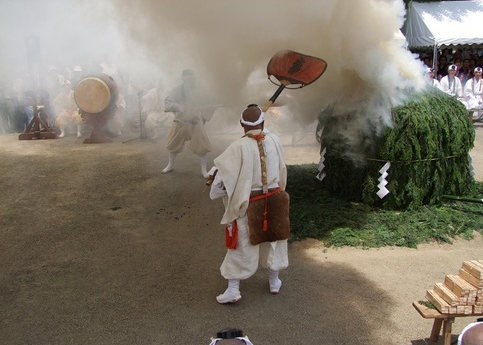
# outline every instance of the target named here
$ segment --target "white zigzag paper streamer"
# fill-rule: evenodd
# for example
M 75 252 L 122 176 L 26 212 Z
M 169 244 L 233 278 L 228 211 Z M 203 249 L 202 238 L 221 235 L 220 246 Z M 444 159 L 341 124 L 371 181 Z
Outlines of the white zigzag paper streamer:
M 324 162 L 325 160 L 326 148 L 324 148 L 320 155 L 320 157 L 318 169 L 318 173 L 316 176 L 316 178 L 320 181 L 321 181 L 326 177 L 326 173 L 324 172 L 323 171 L 325 167 Z
M 380 182 L 377 186 L 379 189 L 377 193 L 376 193 L 380 199 L 384 198 L 388 193 L 389 195 L 389 190 L 384 186 L 386 186 L 388 182 L 385 178 L 389 175 L 387 171 L 390 167 L 391 165 L 389 161 L 379 170 L 379 173 L 381 173 L 381 175 L 378 179 L 379 183 Z
M 471 156 L 472 155 L 468 154 L 469 166 L 470 173 L 474 178 L 475 174 L 475 170 L 473 165 L 473 161 Z

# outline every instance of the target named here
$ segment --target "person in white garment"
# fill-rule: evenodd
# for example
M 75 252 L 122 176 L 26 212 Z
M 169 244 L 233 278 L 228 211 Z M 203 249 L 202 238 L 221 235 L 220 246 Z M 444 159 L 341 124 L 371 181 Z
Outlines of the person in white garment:
M 273 294 L 278 294 L 283 283 L 279 278 L 279 271 L 288 267 L 287 239 L 278 240 L 252 245 L 250 235 L 248 209 L 254 194 L 274 190 L 285 191 L 287 179 L 287 171 L 283 156 L 283 150 L 282 145 L 278 137 L 264 128 L 265 115 L 261 108 L 252 103 L 242 112 L 240 121 L 245 133 L 243 137 L 231 143 L 225 151 L 214 160 L 215 166 L 211 168 L 209 174 L 212 179 L 210 194 L 211 199 L 223 198 L 225 209 L 221 222 L 225 226 L 225 238 L 228 249 L 220 268 L 221 275 L 228 280 L 228 286 L 225 292 L 216 297 L 217 301 L 222 304 L 236 302 L 241 299 L 240 286 L 240 281 L 251 277 L 257 270 L 259 264 L 268 270 L 269 291 Z M 281 217 L 288 216 L 288 203 L 286 207 L 276 208 Z M 260 143 L 262 144 L 264 155 L 261 155 Z
M 477 322 L 473 322 L 467 325 L 460 334 L 458 338 L 457 345 L 483 345 L 483 321 L 479 321 Z
M 205 130 L 205 122 L 209 120 L 213 114 L 215 109 L 207 104 L 207 96 L 203 95 L 201 90 L 197 85 L 194 72 L 189 69 L 182 71 L 182 83 L 170 91 L 165 99 L 165 111 L 174 113 L 174 118 L 173 123 L 168 135 L 166 147 L 169 152 L 169 160 L 168 164 L 161 172 L 166 173 L 173 171 L 176 157 L 184 149 L 185 141 L 190 141 L 188 148 L 199 157 L 201 173 L 204 178 L 208 178 L 207 169 L 207 153 L 212 151 L 212 146 Z
M 429 66 L 426 70 L 427 76 L 427 83 L 431 86 L 441 90 L 441 86 L 439 82 L 435 77 L 434 69 L 430 67 Z
M 143 97 L 143 103 L 142 112 L 145 117 L 145 121 L 144 125 L 148 136 L 152 139 L 158 138 L 163 130 L 167 130 L 171 125 L 173 121 L 173 113 L 165 113 L 165 107 L 164 103 L 165 99 L 165 89 L 163 79 L 159 79 L 156 87 L 149 90 L 147 92 Z
M 448 68 L 448 75 L 443 77 L 440 82 L 441 90 L 451 96 L 455 97 L 467 107 L 467 104 L 464 99 L 463 88 L 460 79 L 456 77 L 457 69 L 457 65 L 449 65 Z
M 482 67 L 475 67 L 473 73 L 474 77 L 468 80 L 465 85 L 464 89 L 464 93 L 468 104 L 468 109 L 483 109 L 482 86 L 483 88 L 482 73 Z M 473 117 L 479 117 L 481 112 L 477 111 L 473 113 Z

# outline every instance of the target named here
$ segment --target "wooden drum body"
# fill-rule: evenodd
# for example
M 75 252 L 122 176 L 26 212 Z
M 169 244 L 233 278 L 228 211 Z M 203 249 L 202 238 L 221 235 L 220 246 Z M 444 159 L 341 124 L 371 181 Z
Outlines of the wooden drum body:
M 79 109 L 80 114 L 86 123 L 93 127 L 90 138 L 85 139 L 83 143 L 103 143 L 113 141 L 102 131 L 109 118 L 113 116 L 117 107 L 117 102 L 119 94 L 117 85 L 111 77 L 105 74 L 97 74 L 92 76 L 88 76 L 80 80 L 75 87 L 74 92 L 74 99 Z

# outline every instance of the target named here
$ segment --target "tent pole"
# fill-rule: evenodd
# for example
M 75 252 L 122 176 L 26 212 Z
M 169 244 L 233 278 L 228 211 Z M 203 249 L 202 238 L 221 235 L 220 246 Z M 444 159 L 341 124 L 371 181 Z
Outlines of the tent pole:
M 437 45 L 435 42 L 433 52 L 433 70 L 434 70 L 436 74 L 437 72 L 437 67 L 436 69 L 437 63 Z M 434 75 L 437 77 L 437 74 Z

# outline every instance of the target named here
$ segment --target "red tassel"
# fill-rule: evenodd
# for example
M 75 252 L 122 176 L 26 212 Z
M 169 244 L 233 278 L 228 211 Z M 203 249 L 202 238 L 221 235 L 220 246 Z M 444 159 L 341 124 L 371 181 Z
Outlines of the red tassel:
M 236 249 L 237 245 L 238 235 L 238 231 L 237 222 L 233 220 L 232 229 L 232 236 L 229 235 L 229 233 L 228 226 L 225 227 L 225 244 L 227 249 Z
M 263 216 L 264 214 L 264 218 L 262 228 L 263 231 L 267 231 L 268 229 L 268 223 L 267 216 L 268 212 L 267 207 L 268 203 L 268 199 L 265 199 L 264 202 L 265 202 Z

